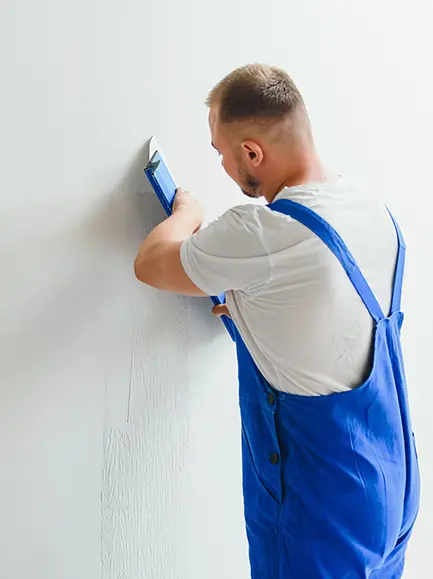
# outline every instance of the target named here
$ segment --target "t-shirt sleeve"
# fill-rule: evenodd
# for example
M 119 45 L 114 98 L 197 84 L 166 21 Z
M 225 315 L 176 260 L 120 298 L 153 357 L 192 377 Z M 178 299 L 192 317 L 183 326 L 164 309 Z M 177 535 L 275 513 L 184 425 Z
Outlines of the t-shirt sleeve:
M 229 210 L 218 219 L 182 243 L 181 250 L 181 262 L 186 273 L 193 283 L 204 292 L 210 295 L 217 295 L 230 290 L 258 291 L 266 284 L 270 277 L 270 261 L 263 235 L 261 216 L 266 209 L 262 206 L 244 205 Z

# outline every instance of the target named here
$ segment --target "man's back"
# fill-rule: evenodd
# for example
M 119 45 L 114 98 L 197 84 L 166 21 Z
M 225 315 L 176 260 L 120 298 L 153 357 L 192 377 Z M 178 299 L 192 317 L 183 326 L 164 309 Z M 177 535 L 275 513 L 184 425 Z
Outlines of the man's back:
M 218 220 L 183 244 L 181 252 L 183 267 L 196 286 L 208 293 L 216 294 L 226 291 L 227 303 L 231 315 L 257 366 L 271 385 L 280 390 L 303 395 L 322 395 L 346 390 L 360 385 L 369 373 L 373 325 L 371 318 L 338 261 L 322 241 L 299 222 L 263 206 L 245 205 L 230 210 Z M 290 199 L 312 209 L 332 225 L 345 241 L 385 312 L 389 311 L 397 250 L 396 234 L 387 210 L 381 201 L 352 187 L 342 180 L 335 184 L 317 184 L 286 188 L 274 199 Z

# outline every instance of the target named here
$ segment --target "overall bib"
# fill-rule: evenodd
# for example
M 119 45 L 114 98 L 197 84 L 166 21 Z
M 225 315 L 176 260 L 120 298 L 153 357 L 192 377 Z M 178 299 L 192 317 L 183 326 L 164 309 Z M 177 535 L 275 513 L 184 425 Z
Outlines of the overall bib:
M 411 425 L 400 340 L 400 330 L 403 319 L 400 309 L 405 250 L 402 235 L 394 219 L 399 245 L 390 315 L 385 317 L 378 302 L 342 238 L 327 222 L 308 208 L 289 200 L 279 200 L 269 206 L 273 210 L 290 216 L 310 229 L 326 244 L 340 262 L 375 323 L 374 356 L 370 377 L 359 387 L 346 392 L 312 397 L 293 395 L 274 390 L 261 374 L 237 331 L 236 340 L 239 369 L 239 396 L 242 426 L 242 453 L 244 506 L 252 579 L 396 579 L 402 576 L 406 548 L 418 512 L 420 487 L 417 455 Z

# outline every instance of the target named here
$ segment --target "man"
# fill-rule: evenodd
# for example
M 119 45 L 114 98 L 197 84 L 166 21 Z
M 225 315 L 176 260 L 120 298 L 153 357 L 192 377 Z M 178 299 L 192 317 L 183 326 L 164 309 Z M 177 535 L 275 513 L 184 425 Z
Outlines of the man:
M 264 197 L 269 205 L 246 205 L 232 209 L 202 230 L 203 211 L 196 201 L 180 189 L 176 196 L 173 215 L 151 232 L 140 249 L 134 266 L 138 279 L 154 287 L 191 296 L 226 294 L 227 305 L 215 309 L 215 314 L 230 314 L 236 328 L 243 451 L 243 490 L 252 579 L 395 579 L 402 576 L 406 548 L 419 507 L 419 473 L 408 408 L 399 336 L 402 319 L 400 304 L 405 248 L 401 233 L 381 201 L 358 190 L 323 166 L 316 152 L 307 111 L 299 91 L 285 72 L 268 66 L 250 65 L 233 71 L 214 88 L 208 99 L 212 144 L 220 155 L 224 169 L 249 198 Z

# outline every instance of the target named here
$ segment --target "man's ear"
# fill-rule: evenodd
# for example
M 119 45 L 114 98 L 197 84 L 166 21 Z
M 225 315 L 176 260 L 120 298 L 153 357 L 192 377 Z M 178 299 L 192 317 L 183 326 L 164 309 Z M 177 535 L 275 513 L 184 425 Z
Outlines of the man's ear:
M 244 160 L 248 166 L 255 168 L 259 167 L 263 161 L 264 153 L 263 155 L 263 150 L 259 144 L 253 141 L 247 140 L 242 142 L 242 155 Z

